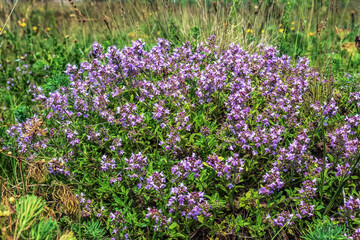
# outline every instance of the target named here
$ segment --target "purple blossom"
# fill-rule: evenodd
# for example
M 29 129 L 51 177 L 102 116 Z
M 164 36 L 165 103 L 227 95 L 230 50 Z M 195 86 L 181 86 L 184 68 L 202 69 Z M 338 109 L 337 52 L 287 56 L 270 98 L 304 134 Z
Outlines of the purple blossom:
M 275 190 L 279 190 L 285 185 L 284 181 L 281 177 L 281 175 L 279 171 L 275 168 L 273 168 L 267 173 L 263 176 L 263 181 L 265 184 L 259 191 L 260 194 L 264 194 L 269 195 L 273 193 L 274 193 Z
M 233 183 L 234 183 L 240 179 L 240 173 L 242 173 L 244 165 L 244 161 L 238 157 L 238 154 L 234 153 L 234 157 L 230 157 L 225 160 L 221 157 L 218 157 L 215 153 L 211 155 L 207 159 L 206 163 L 216 172 L 218 177 L 221 177 L 227 180 L 231 180 L 233 182 L 228 184 L 228 188 L 232 188 L 234 187 Z
M 355 229 L 354 233 L 352 235 L 347 238 L 351 240 L 356 240 L 360 239 L 360 228 L 356 228 L 358 229 Z
M 148 177 L 146 181 L 147 181 L 147 185 L 146 185 L 145 189 L 152 189 L 158 192 L 159 192 L 166 187 L 165 182 L 166 184 L 166 180 L 162 171 L 161 173 L 155 171 L 152 175 Z
M 81 212 L 81 216 L 84 218 L 86 218 L 90 217 L 92 212 L 93 212 L 93 203 L 90 199 L 86 199 L 84 193 L 80 193 L 80 195 L 76 194 L 76 196 L 79 200 Z
M 348 200 L 344 202 L 344 206 L 340 206 L 339 209 L 340 214 L 352 218 L 350 219 L 354 220 L 355 216 L 359 211 L 360 213 L 360 199 L 354 199 L 351 195 Z
M 168 133 L 168 138 L 163 141 L 160 141 L 159 145 L 162 146 L 164 146 L 164 149 L 173 153 L 177 153 L 176 152 L 181 150 L 181 147 L 179 146 L 178 145 L 181 139 L 178 131 L 170 131 L 169 135 Z
M 110 212 L 109 217 L 111 226 L 113 227 L 113 231 L 112 232 L 116 239 L 121 236 L 122 236 L 126 239 L 129 239 L 129 237 L 128 233 L 126 233 L 127 228 L 125 218 L 122 212 L 118 210 L 117 210 L 113 213 L 114 212 Z
M 24 122 L 12 126 L 6 131 L 9 137 L 16 139 L 16 149 L 19 153 L 23 154 L 29 150 L 36 151 L 39 149 L 44 149 L 48 147 L 49 140 L 47 136 L 48 130 L 43 122 L 41 118 L 35 116 L 28 119 Z
M 101 159 L 101 170 L 103 171 L 107 171 L 108 169 L 112 169 L 111 170 L 115 169 L 116 165 L 115 159 L 111 159 L 109 158 L 105 155 L 103 155 Z
M 48 166 L 49 172 L 54 174 L 58 173 L 67 176 L 71 175 L 70 174 L 68 166 L 66 165 L 67 161 L 67 159 L 62 157 L 58 157 L 60 158 L 53 158 L 49 161 L 48 162 Z
M 176 177 L 176 178 L 183 179 L 188 178 L 189 176 L 189 174 L 194 173 L 194 177 L 197 178 L 199 178 L 201 169 L 203 169 L 203 165 L 201 160 L 196 158 L 196 156 L 194 152 L 191 157 L 187 157 L 178 163 L 173 166 L 171 170 L 172 172 Z
M 314 209 L 315 205 L 310 205 L 310 204 L 303 201 L 300 201 L 299 205 L 298 206 L 297 213 L 296 215 L 298 219 L 301 219 L 305 217 L 309 217 L 313 216 Z
M 161 209 L 157 210 L 155 207 L 151 208 L 150 207 L 147 209 L 148 211 L 146 215 L 146 218 L 151 220 L 151 221 L 155 222 L 154 227 L 154 231 L 158 231 L 163 227 L 167 229 L 172 220 L 171 218 L 166 218 L 166 216 L 164 216 Z
M 334 127 L 331 120 L 340 108 L 334 98 L 324 103 L 316 102 L 311 105 L 312 111 L 324 120 L 327 151 L 338 161 L 337 167 L 331 159 L 318 157 L 312 151 L 312 131 L 317 127 L 303 120 L 308 116 L 304 108 L 310 83 L 321 80 L 320 75 L 311 68 L 308 58 L 300 58 L 294 66 L 289 56 L 280 56 L 276 48 L 259 45 L 257 53 L 248 53 L 237 44 L 232 44 L 223 51 L 217 50 L 216 37 L 212 37 L 194 47 L 189 41 L 172 50 L 171 43 L 163 39 L 158 39 L 157 44 L 148 51 L 144 41 L 139 40 L 122 49 L 112 46 L 105 52 L 103 46 L 96 42 L 92 46 L 89 62 L 82 62 L 79 66 L 68 65 L 65 72 L 70 80 L 70 86 L 64 86 L 51 93 L 29 83 L 29 93 L 38 104 L 39 114 L 46 113 L 43 124 L 38 115 L 7 129 L 7 137 L 14 140 L 10 145 L 6 138 L 0 138 L 3 150 L 12 151 L 31 164 L 42 155 L 57 153 L 60 157 L 53 157 L 48 163 L 49 172 L 69 175 L 71 170 L 84 166 L 76 159 L 96 159 L 94 170 L 105 171 L 115 195 L 119 186 L 133 189 L 136 196 L 144 184 L 146 189 L 165 194 L 166 198 L 154 199 L 149 201 L 167 201 L 167 206 L 174 219 L 180 217 L 198 220 L 200 216 L 211 217 L 212 208 L 204 196 L 209 191 L 199 192 L 196 185 L 187 187 L 181 182 L 193 177 L 198 179 L 202 173 L 207 177 L 216 175 L 214 179 L 207 178 L 211 185 L 222 184 L 233 191 L 237 190 L 247 163 L 260 163 L 261 168 L 269 166 L 262 178 L 262 185 L 259 190 L 260 194 L 270 195 L 284 188 L 289 181 L 302 176 L 306 177 L 298 191 L 300 202 L 292 213 L 286 210 L 272 218 L 268 216 L 269 222 L 274 226 L 284 226 L 292 224 L 298 219 L 311 218 L 314 213 L 314 207 L 308 200 L 316 197 L 316 179 L 323 170 L 336 171 L 336 177 L 348 176 L 351 162 L 360 150 L 360 141 L 357 136 L 360 115 L 352 113 Z M 111 212 L 110 208 L 110 226 L 113 239 L 130 238 L 127 232 L 125 218 L 121 211 Z M 168 156 L 175 163 L 171 169 L 174 178 L 172 184 L 167 182 L 163 165 L 151 162 L 141 153 L 135 154 L 142 149 L 150 156 Z M 158 208 L 149 208 L 146 217 L 153 222 L 155 231 L 164 230 L 171 220 Z M 95 204 L 81 193 L 79 197 L 83 217 L 90 217 L 93 212 L 98 217 L 105 217 L 104 208 L 96 212 Z M 18 82 L 26 74 L 30 75 L 30 66 L 21 63 L 5 85 L 10 91 L 14 91 Z M 353 218 L 359 210 L 359 200 L 351 198 L 340 209 L 341 214 Z M 350 93 L 350 103 L 359 106 L 360 92 Z M 205 149 L 197 137 L 211 145 L 215 143 L 219 156 L 211 149 Z M 203 162 L 192 151 L 199 153 L 212 152 Z M 159 144 L 155 154 L 149 153 L 147 144 Z M 89 156 L 83 152 L 82 143 L 88 145 L 94 155 Z M 252 174 L 253 166 L 247 166 L 246 174 Z M 173 186 L 168 196 L 167 184 Z M 122 171 L 116 175 L 115 170 L 121 166 Z M 132 156 L 124 158 L 125 150 Z M 148 174 L 148 166 L 154 167 Z M 203 164 L 210 167 L 204 171 Z M 120 159 L 118 167 L 116 158 Z
M 336 168 L 337 171 L 336 176 L 338 177 L 342 177 L 346 176 L 346 177 L 350 175 L 351 171 L 350 170 L 350 165 L 349 163 L 345 163 L 345 165 L 343 166 L 338 164 Z
M 125 162 L 129 166 L 124 169 L 126 170 L 131 174 L 127 175 L 131 178 L 140 178 L 141 181 L 146 174 L 147 158 L 143 156 L 141 152 L 140 152 L 137 154 L 132 153 L 130 158 L 125 158 Z
M 267 218 L 269 222 L 270 223 L 274 226 L 277 226 L 282 227 L 286 225 L 292 225 L 294 222 L 294 214 L 292 214 L 287 211 L 282 211 L 281 213 L 276 216 L 276 218 L 271 219 L 270 215 L 267 215 L 266 219 Z
M 180 183 L 179 187 L 173 187 L 170 192 L 172 196 L 169 199 L 167 205 L 170 209 L 169 212 L 172 213 L 179 212 L 183 216 L 197 220 L 197 217 L 201 215 L 208 217 L 211 215 L 211 207 L 205 199 L 203 192 L 188 192 L 186 186 L 182 183 Z
M 312 179 L 314 180 L 307 180 L 302 183 L 303 185 L 301 189 L 298 192 L 303 199 L 307 199 L 312 198 L 315 196 L 317 188 L 315 188 L 316 184 L 316 178 Z

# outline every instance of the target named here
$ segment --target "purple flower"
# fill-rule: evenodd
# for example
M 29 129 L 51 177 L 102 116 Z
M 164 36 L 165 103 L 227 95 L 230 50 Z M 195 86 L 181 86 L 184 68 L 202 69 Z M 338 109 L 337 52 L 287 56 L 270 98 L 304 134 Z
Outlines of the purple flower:
M 285 184 L 283 180 L 281 179 L 281 175 L 279 171 L 275 168 L 273 168 L 267 173 L 263 176 L 263 181 L 265 184 L 259 191 L 260 194 L 264 194 L 269 195 L 273 193 L 274 193 L 275 190 L 280 190 Z
M 167 205 L 170 209 L 168 212 L 173 213 L 176 211 L 180 212 L 182 216 L 184 216 L 187 218 L 192 218 L 196 220 L 198 216 L 202 215 L 208 218 L 211 214 L 211 210 L 212 208 L 205 199 L 203 192 L 188 192 L 186 186 L 182 183 L 180 183 L 179 187 L 173 187 L 170 192 L 172 196 L 169 199 Z
M 180 179 L 184 179 L 189 177 L 189 174 L 194 173 L 194 177 L 197 178 L 199 178 L 201 169 L 203 169 L 203 165 L 201 160 L 196 158 L 196 156 L 194 152 L 191 157 L 187 157 L 176 164 L 171 168 L 172 172 L 176 177 Z
M 86 218 L 90 217 L 92 212 L 93 212 L 93 205 L 91 200 L 90 199 L 86 199 L 84 193 L 80 193 L 80 195 L 76 194 L 76 196 L 79 200 L 81 212 L 81 216 L 84 218 Z
M 360 212 L 360 199 L 354 199 L 351 195 L 349 199 L 350 200 L 348 200 L 344 202 L 344 206 L 340 206 L 339 210 L 340 214 L 351 218 L 353 220 L 354 220 L 356 213 Z
M 338 177 L 349 176 L 351 172 L 350 169 L 350 165 L 349 163 L 345 163 L 345 165 L 343 166 L 339 164 L 338 164 L 336 168 L 337 170 L 336 176 Z
M 110 222 L 111 225 L 114 229 L 112 233 L 117 236 L 123 236 L 126 240 L 129 236 L 127 232 L 126 234 L 127 227 L 126 226 L 126 222 L 124 216 L 122 212 L 118 210 L 117 210 L 113 213 L 114 212 L 110 212 L 109 216 Z
M 298 191 L 300 195 L 303 199 L 307 199 L 312 198 L 315 196 L 317 188 L 313 187 L 316 186 L 316 178 L 314 178 L 314 179 L 310 181 L 310 180 L 305 181 L 301 184 L 303 184 L 302 188 Z
M 292 214 L 287 211 L 282 211 L 281 213 L 276 216 L 277 217 L 272 219 L 268 214 L 267 218 L 269 222 L 270 223 L 274 226 L 277 226 L 282 227 L 286 225 L 292 225 L 294 221 L 294 214 Z
M 146 216 L 147 219 L 149 219 L 155 223 L 154 226 L 154 231 L 159 231 L 159 229 L 163 228 L 167 229 L 172 220 L 171 218 L 166 218 L 166 216 L 164 216 L 161 209 L 159 209 L 159 210 L 154 207 L 152 208 L 149 207 Z
M 126 170 L 130 173 L 132 173 L 128 176 L 131 178 L 137 178 L 146 175 L 147 158 L 143 156 L 141 152 L 140 152 L 137 154 L 132 153 L 130 158 L 125 158 L 125 162 L 129 166 L 124 169 Z
M 145 189 L 153 189 L 158 192 L 159 192 L 166 187 L 165 182 L 166 184 L 166 180 L 164 176 L 163 172 L 159 173 L 155 171 L 152 175 L 148 177 L 147 181 L 147 185 L 146 185 Z
M 101 167 L 102 171 L 107 171 L 109 169 L 113 170 L 114 168 L 115 170 L 116 164 L 115 159 L 111 159 L 107 157 L 105 156 L 107 155 L 103 155 L 101 159 Z
M 351 240 L 356 240 L 360 239 L 360 228 L 356 228 L 358 229 L 355 229 L 354 233 L 352 235 L 347 238 Z
M 315 205 L 311 205 L 303 201 L 302 200 L 298 206 L 297 213 L 296 215 L 298 219 L 301 219 L 305 217 L 309 217 L 313 216 L 314 209 Z
M 49 161 L 48 162 L 48 166 L 49 172 L 55 174 L 57 173 L 62 174 L 66 176 L 69 176 L 70 174 L 68 166 L 66 166 L 67 160 L 66 158 L 60 157 L 58 158 L 53 158 Z

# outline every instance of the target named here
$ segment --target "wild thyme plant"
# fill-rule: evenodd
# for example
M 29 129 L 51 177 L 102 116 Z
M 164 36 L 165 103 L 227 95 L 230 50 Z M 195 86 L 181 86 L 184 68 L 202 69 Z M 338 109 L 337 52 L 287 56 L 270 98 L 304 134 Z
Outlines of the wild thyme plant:
M 308 88 L 311 81 L 324 82 L 316 71 L 310 67 L 308 58 L 299 58 L 294 65 L 288 55 L 279 56 L 277 48 L 260 46 L 255 54 L 250 54 L 234 43 L 221 52 L 217 49 L 215 35 L 194 47 L 188 42 L 172 50 L 170 42 L 161 39 L 149 51 L 145 51 L 145 43 L 140 40 L 122 49 L 112 46 L 105 51 L 100 44 L 94 42 L 89 61 L 69 66 L 65 69 L 71 83 L 47 94 L 39 86 L 31 85 L 30 90 L 34 100 L 41 108 L 35 109 L 36 116 L 9 128 L 4 151 L 12 151 L 14 158 L 20 158 L 30 164 L 39 158 L 46 159 L 53 179 L 78 185 L 81 221 L 91 221 L 96 218 L 106 227 L 112 239 L 163 238 L 188 238 L 190 233 L 201 234 L 197 229 L 202 229 L 205 235 L 215 235 L 220 231 L 235 235 L 241 232 L 260 238 L 268 233 L 275 237 L 282 229 L 292 229 L 325 213 L 337 220 L 344 219 L 354 228 L 360 207 L 357 199 L 356 186 L 348 185 L 345 180 L 358 173 L 357 166 L 360 143 L 357 137 L 360 116 L 351 110 L 340 117 L 338 103 L 335 97 L 324 103 L 306 103 L 309 93 Z M 346 186 L 345 195 L 335 200 L 340 186 Z M 348 105 L 356 105 L 359 98 L 350 96 Z M 326 139 L 318 139 L 322 130 Z

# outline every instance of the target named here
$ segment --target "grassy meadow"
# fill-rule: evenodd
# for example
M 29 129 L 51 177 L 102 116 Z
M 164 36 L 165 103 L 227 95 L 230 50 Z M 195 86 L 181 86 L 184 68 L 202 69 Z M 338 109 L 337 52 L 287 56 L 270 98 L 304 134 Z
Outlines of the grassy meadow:
M 239 0 L 209 1 L 203 0 L 75 1 L 0 1 L 0 240 L 32 239 L 36 240 L 111 239 L 312 239 L 360 239 L 360 184 L 359 180 L 360 140 L 360 3 L 356 0 Z

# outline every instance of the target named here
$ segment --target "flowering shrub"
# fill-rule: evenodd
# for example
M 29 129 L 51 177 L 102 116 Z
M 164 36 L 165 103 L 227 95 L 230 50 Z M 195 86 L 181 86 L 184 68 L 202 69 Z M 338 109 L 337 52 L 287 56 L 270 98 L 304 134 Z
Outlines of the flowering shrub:
M 30 91 L 37 106 L 34 111 L 37 115 L 8 129 L 7 144 L 3 144 L 3 150 L 10 151 L 29 164 L 40 158 L 46 159 L 52 179 L 81 185 L 80 204 L 83 221 L 98 217 L 107 227 L 109 236 L 115 239 L 132 239 L 153 236 L 157 238 L 184 238 L 201 228 L 211 236 L 223 231 L 237 236 L 239 230 L 260 238 L 270 231 L 272 235 L 281 229 L 331 213 L 339 219 L 345 217 L 355 226 L 358 209 L 348 200 L 344 206 L 336 206 L 341 189 L 347 184 L 346 180 L 359 173 L 357 167 L 360 144 L 357 137 L 359 115 L 353 113 L 358 100 L 356 93 L 348 94 L 348 114 L 341 118 L 339 102 L 332 97 L 321 102 L 308 103 L 311 82 L 321 81 L 318 73 L 310 67 L 307 58 L 300 58 L 294 65 L 288 56 L 279 56 L 276 48 L 259 46 L 256 53 L 250 54 L 234 43 L 221 52 L 216 47 L 216 37 L 212 37 L 195 47 L 187 42 L 175 50 L 167 40 L 159 39 L 157 45 L 146 51 L 144 42 L 139 40 L 121 50 L 112 45 L 106 52 L 100 44 L 94 43 L 89 62 L 83 62 L 79 66 L 69 65 L 66 70 L 71 84 L 49 93 L 44 92 L 41 87 L 31 85 Z M 356 191 L 356 186 L 346 186 L 345 198 Z

